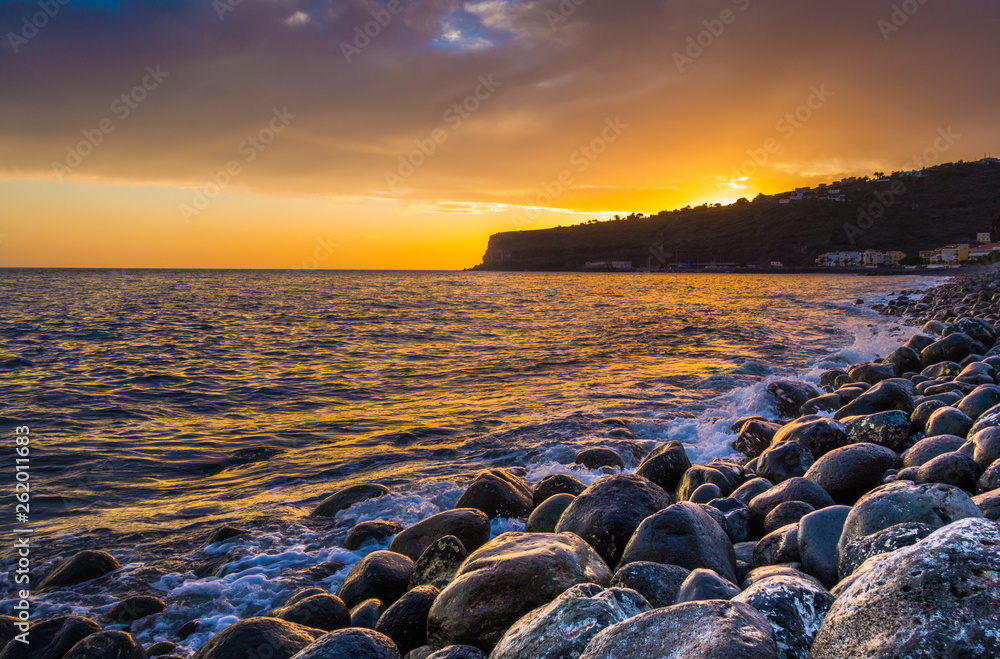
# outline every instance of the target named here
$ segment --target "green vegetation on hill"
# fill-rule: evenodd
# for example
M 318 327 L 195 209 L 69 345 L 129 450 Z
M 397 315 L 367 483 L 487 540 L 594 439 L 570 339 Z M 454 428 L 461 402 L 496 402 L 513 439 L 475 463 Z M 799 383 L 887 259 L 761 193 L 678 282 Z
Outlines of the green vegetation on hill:
M 581 270 L 587 262 L 631 261 L 635 268 L 670 267 L 676 264 L 722 262 L 766 266 L 776 259 L 786 266 L 812 266 L 817 255 L 830 251 L 899 250 L 910 256 L 953 242 L 974 240 L 979 232 L 993 231 L 993 239 L 1000 242 L 1000 227 L 993 227 L 1000 212 L 1000 164 L 980 161 L 945 164 L 924 170 L 922 178 L 895 173 L 880 181 L 864 178 L 838 185 L 847 202 L 808 199 L 779 203 L 788 193 L 722 206 L 704 206 L 576 225 L 569 227 L 499 233 L 491 236 L 483 261 L 476 270 Z

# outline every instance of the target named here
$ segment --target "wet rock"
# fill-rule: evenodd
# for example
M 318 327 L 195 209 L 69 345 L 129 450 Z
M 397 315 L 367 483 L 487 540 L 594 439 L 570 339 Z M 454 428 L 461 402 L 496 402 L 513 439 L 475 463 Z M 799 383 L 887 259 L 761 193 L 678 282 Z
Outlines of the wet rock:
M 950 377 L 958 375 L 961 372 L 962 368 L 958 363 L 950 361 L 945 361 L 936 363 L 925 368 L 920 374 L 923 376 L 931 378 L 938 378 L 944 376 Z
M 647 612 L 604 630 L 593 639 L 579 659 L 607 659 L 669 657 L 673 659 L 777 659 L 778 651 L 771 625 L 755 608 L 741 602 L 709 600 L 680 604 Z
M 940 335 L 946 327 L 945 324 L 940 321 L 935 320 L 931 320 L 926 322 L 921 330 L 926 334 L 931 334 Z
M 652 607 L 659 608 L 673 605 L 676 601 L 681 585 L 690 573 L 688 569 L 675 565 L 667 565 L 646 561 L 639 561 L 627 564 L 618 569 L 611 581 L 611 586 L 631 589 L 637 592 L 647 600 Z
M 351 628 L 339 630 L 326 634 L 294 656 L 294 659 L 400 659 L 400 652 L 389 638 L 382 634 L 372 630 Z
M 372 598 L 364 601 L 351 609 L 351 627 L 359 628 L 374 629 L 385 608 L 384 604 L 380 600 Z
M 889 411 L 863 416 L 845 418 L 845 424 L 848 434 L 849 443 L 871 443 L 890 448 L 898 453 L 905 449 L 908 443 L 911 431 L 911 425 L 908 413 L 901 411 Z
M 918 467 L 938 456 L 958 450 L 966 442 L 963 438 L 951 435 L 940 435 L 920 440 L 909 449 L 903 457 L 903 467 Z
M 713 465 L 695 465 L 686 471 L 677 487 L 676 498 L 680 501 L 689 500 L 694 491 L 702 485 L 711 483 L 717 486 L 722 494 L 727 494 L 732 491 L 734 484 L 733 474 L 729 474 Z
M 805 570 L 818 579 L 827 587 L 831 587 L 839 581 L 837 546 L 845 523 L 851 507 L 838 505 L 828 507 L 808 514 L 799 520 L 799 526 L 797 535 L 799 556 Z
M 789 441 L 797 442 L 809 450 L 813 457 L 817 458 L 834 449 L 844 446 L 847 442 L 847 432 L 843 424 L 830 418 L 819 416 L 805 416 L 792 421 L 781 428 L 774 437 L 774 444 Z
M 762 522 L 771 511 L 780 504 L 789 501 L 799 501 L 807 503 L 817 510 L 834 504 L 833 498 L 819 485 L 805 478 L 793 478 L 771 488 L 750 501 L 749 507 L 752 518 L 757 518 Z
M 606 564 L 588 544 L 572 533 L 547 534 L 505 533 L 491 541 L 469 556 L 452 582 L 439 595 L 430 611 L 427 627 L 429 645 L 433 648 L 442 648 L 454 644 L 472 645 L 488 653 L 507 629 L 525 614 L 553 600 L 568 588 L 579 583 L 609 584 L 611 576 Z
M 586 488 L 586 485 L 577 479 L 567 475 L 561 474 L 555 474 L 543 478 L 535 487 L 533 494 L 533 505 L 537 507 L 549 498 L 558 494 L 568 494 L 576 496 L 583 492 Z
M 923 464 L 919 469 L 914 480 L 917 484 L 940 483 L 954 486 L 971 493 L 975 492 L 978 473 L 978 467 L 972 459 L 957 451 L 956 451 L 938 456 Z
M 805 382 L 788 380 L 779 380 L 769 384 L 766 389 L 772 396 L 780 414 L 786 418 L 798 417 L 801 406 L 811 399 L 819 396 L 823 393 L 810 384 Z
M 983 320 L 976 318 L 963 318 L 950 325 L 946 326 L 942 331 L 942 335 L 946 337 L 958 333 L 964 333 L 972 339 L 986 346 L 992 346 L 997 340 L 997 332 L 993 326 Z
M 582 465 L 589 469 L 598 469 L 605 466 L 615 468 L 624 469 L 624 462 L 620 454 L 613 449 L 600 447 L 594 447 L 585 449 L 577 453 L 574 462 Z
M 570 588 L 550 603 L 526 614 L 508 629 L 490 655 L 490 659 L 560 659 L 579 656 L 596 634 L 613 624 L 618 623 L 650 610 L 650 605 L 643 597 L 634 591 L 617 588 L 606 590 L 593 584 L 580 584 Z
M 777 530 L 790 524 L 795 524 L 805 515 L 816 510 L 810 504 L 800 501 L 789 501 L 781 503 L 777 506 L 765 517 L 764 524 L 764 531 L 765 535 Z
M 978 464 L 980 468 L 985 469 L 998 459 L 1000 459 L 1000 427 L 991 427 L 982 430 L 970 435 L 972 454 L 969 456 Z
M 736 581 L 735 556 L 731 541 L 723 529 L 698 505 L 683 501 L 650 515 L 638 526 L 624 550 L 622 564 L 638 561 L 648 561 L 681 566 L 689 569 L 710 568 L 731 581 Z
M 121 624 L 129 624 L 136 620 L 162 612 L 166 608 L 166 604 L 161 599 L 151 596 L 134 596 L 118 601 L 106 615 L 109 620 Z
M 510 518 L 527 518 L 533 507 L 533 493 L 524 480 L 503 469 L 492 469 L 479 474 L 455 504 L 455 509 L 476 509 L 482 511 L 492 520 L 499 517 Z
M 636 471 L 636 475 L 644 477 L 667 492 L 673 492 L 677 487 L 685 473 L 692 466 L 681 442 L 672 439 L 653 450 L 642 462 Z
M 0 652 L 0 659 L 46 659 L 61 658 L 78 643 L 91 635 L 101 632 L 102 628 L 97 623 L 78 615 L 69 615 L 49 619 L 32 625 L 30 629 L 29 644 L 13 641 L 7 643 Z
M 1000 522 L 1000 490 L 993 490 L 974 496 L 972 500 L 982 512 L 984 517 L 995 522 Z
M 764 616 L 773 626 L 779 656 L 783 659 L 807 659 L 814 638 L 820 627 L 822 621 L 834 600 L 831 594 L 811 580 L 781 575 L 776 575 L 759 580 L 735 597 L 734 601 L 750 605 Z
M 410 589 L 425 585 L 431 585 L 441 590 L 452 581 L 460 566 L 468 556 L 468 552 L 459 539 L 453 536 L 445 536 L 435 542 L 424 551 L 415 563 L 409 585 Z
M 753 555 L 753 564 L 755 568 L 778 564 L 799 562 L 800 558 L 798 550 L 797 523 L 793 523 L 780 528 L 764 536 L 755 547 Z
M 888 364 L 870 363 L 865 363 L 852 366 L 847 372 L 852 381 L 857 382 L 863 382 L 871 385 L 875 385 L 884 380 L 895 378 L 898 374 L 893 366 Z
M 969 355 L 975 353 L 983 354 L 982 345 L 975 341 L 966 334 L 958 332 L 949 335 L 924 348 L 921 352 L 921 365 L 925 368 L 941 362 L 959 362 Z
M 402 526 L 396 522 L 388 521 L 364 521 L 352 527 L 343 541 L 342 546 L 351 551 L 356 551 L 366 544 L 377 544 L 398 533 L 402 530 Z
M 233 538 L 249 534 L 249 531 L 228 525 L 224 525 L 214 531 L 212 535 L 208 539 L 206 543 L 208 545 L 224 542 Z
M 898 348 L 885 357 L 885 363 L 893 367 L 895 373 L 900 374 L 911 372 L 918 372 L 921 368 L 920 353 L 913 347 L 905 345 Z
M 138 644 L 130 634 L 122 631 L 101 631 L 86 637 L 75 645 L 61 659 L 146 659 L 146 654 L 142 646 Z
M 952 486 L 939 484 L 917 484 L 905 481 L 897 481 L 880 487 L 861 498 L 849 513 L 837 550 L 842 554 L 847 545 L 856 539 L 904 522 L 919 522 L 938 527 L 946 525 L 967 517 L 981 517 L 982 513 L 965 492 Z
M 426 659 L 487 659 L 487 655 L 477 648 L 465 645 L 453 645 L 427 655 Z
M 541 504 L 536 507 L 529 517 L 526 523 L 526 531 L 531 532 L 550 533 L 554 532 L 560 518 L 575 498 L 572 494 L 558 494 L 548 498 Z
M 266 616 L 276 618 L 308 627 L 325 631 L 331 631 L 351 626 L 351 615 L 349 609 L 339 597 L 326 593 L 322 593 L 295 600 L 270 612 Z
M 1000 459 L 992 463 L 983 473 L 977 483 L 976 488 L 976 493 L 981 494 L 995 490 L 1000 488 Z
M 802 571 L 800 563 L 787 563 L 785 564 L 769 565 L 756 568 L 751 571 L 746 577 L 743 584 L 744 589 L 748 588 L 761 580 L 776 576 L 783 576 L 798 579 L 803 579 L 815 582 L 818 588 L 822 586 L 820 582 Z
M 953 407 L 943 407 L 933 411 L 928 420 L 925 433 L 927 437 L 942 435 L 948 435 L 965 437 L 975 422 L 960 410 Z
M 468 551 L 473 551 L 486 543 L 490 535 L 490 520 L 482 511 L 471 509 L 454 509 L 431 516 L 407 528 L 396 536 L 389 545 L 389 550 L 403 555 L 415 560 L 432 544 L 441 538 L 449 535 L 457 537 Z
M 895 451 L 887 447 L 868 443 L 858 443 L 836 449 L 825 455 L 812 465 L 806 473 L 805 478 L 815 483 L 824 489 L 836 503 L 852 504 L 869 491 L 881 485 L 883 476 L 887 470 L 899 468 L 900 464 L 899 458 Z
M 772 488 L 775 484 L 765 478 L 758 477 L 750 480 L 743 484 L 732 493 L 731 498 L 735 499 L 746 505 L 756 496 Z
M 776 484 L 791 478 L 803 476 L 814 461 L 814 456 L 805 446 L 798 442 L 783 442 L 773 445 L 762 454 L 757 469 L 757 474 Z
M 891 552 L 901 548 L 911 546 L 933 533 L 937 527 L 917 522 L 907 522 L 888 527 L 870 535 L 861 537 L 848 544 L 841 553 L 838 560 L 838 570 L 839 578 L 844 579 L 850 576 L 867 560 L 871 557 Z
M 161 641 L 152 644 L 146 648 L 146 653 L 148 657 L 157 657 L 168 654 L 177 647 L 175 643 L 168 641 Z
M 322 588 L 316 587 L 310 587 L 297 590 L 292 595 L 287 598 L 281 606 L 286 607 L 290 606 L 305 599 L 314 595 L 323 595 L 330 594 Z
M 310 516 L 315 517 L 333 517 L 340 511 L 367 500 L 384 496 L 389 493 L 389 489 L 379 484 L 359 484 L 342 489 L 323 499 Z
M 927 659 L 952 656 L 983 657 L 1000 656 L 1000 636 L 997 632 L 996 613 L 1000 608 L 1000 527 L 985 519 L 964 519 L 939 530 L 915 545 L 901 549 L 869 562 L 848 581 L 834 591 L 836 598 L 821 626 L 810 651 L 810 659 L 831 659 L 851 656 L 900 657 Z
M 988 384 L 978 387 L 954 406 L 975 421 L 987 411 L 1000 403 L 1000 386 Z
M 699 568 L 694 570 L 686 577 L 679 590 L 676 603 L 680 603 L 714 599 L 727 600 L 731 599 L 740 592 L 740 588 L 730 581 L 721 577 L 713 570 Z
M 780 425 L 760 420 L 749 420 L 739 430 L 736 439 L 733 443 L 733 448 L 751 458 L 757 457 L 769 447 L 774 436 L 780 429 Z
M 950 406 L 946 402 L 939 400 L 931 399 L 933 400 L 922 400 L 916 407 L 910 416 L 912 432 L 924 432 L 931 416 L 936 410 Z
M 387 605 L 391 605 L 406 592 L 414 567 L 414 562 L 407 557 L 391 551 L 374 551 L 366 556 L 352 568 L 335 593 L 349 608 L 367 599 L 374 598 L 380 600 Z
M 289 659 L 311 644 L 316 639 L 323 635 L 322 631 L 278 619 L 266 617 L 253 617 L 236 622 L 213 636 L 193 655 L 193 659 L 231 659 L 237 657 L 251 657 L 262 648 L 268 648 L 271 659 Z
M 105 551 L 83 550 L 64 560 L 38 584 L 39 589 L 53 588 L 73 585 L 94 579 L 105 575 L 122 567 L 118 561 Z
M 822 387 L 832 387 L 839 377 L 848 375 L 846 370 L 833 368 L 835 369 L 831 369 L 825 370 L 820 376 L 819 382 Z
M 715 483 L 706 483 L 699 486 L 691 495 L 689 499 L 690 502 L 700 504 L 706 504 L 710 501 L 722 497 L 721 489 Z
M 831 393 L 808 400 L 800 409 L 800 414 L 807 415 L 815 415 L 822 412 L 833 412 L 840 408 L 844 403 L 839 393 Z
M 591 545 L 610 567 L 617 565 L 624 549 L 630 538 L 643 519 L 671 504 L 669 495 L 661 488 L 643 477 L 629 474 L 616 474 L 599 478 L 573 501 L 563 514 L 556 528 L 558 533 L 572 532 L 578 535 Z
M 418 647 L 425 645 L 427 641 L 427 619 L 431 608 L 440 591 L 435 586 L 426 585 L 416 587 L 408 592 L 384 612 L 375 627 L 375 631 L 383 634 L 393 641 L 400 653 L 406 653 Z

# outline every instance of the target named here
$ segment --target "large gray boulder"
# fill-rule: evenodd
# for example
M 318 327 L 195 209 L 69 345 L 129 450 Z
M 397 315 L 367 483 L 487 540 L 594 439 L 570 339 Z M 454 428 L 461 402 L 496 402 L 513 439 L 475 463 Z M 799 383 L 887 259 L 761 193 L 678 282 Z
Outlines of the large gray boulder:
M 430 611 L 427 624 L 428 645 L 436 650 L 455 644 L 475 646 L 488 653 L 509 627 L 525 614 L 550 602 L 568 588 L 579 583 L 594 583 L 607 586 L 612 575 L 601 557 L 577 535 L 570 533 L 548 534 L 511 533 L 499 536 L 471 554 L 462 565 L 453 581 L 440 593 Z
M 701 506 L 687 502 L 680 502 L 649 516 L 638 527 L 625 548 L 622 558 L 622 565 L 641 560 L 680 566 L 691 570 L 699 568 L 711 569 L 730 581 L 737 581 L 735 552 L 731 541 L 726 533 Z
M 815 462 L 806 473 L 804 477 L 822 487 L 836 503 L 851 505 L 863 495 L 882 484 L 883 476 L 887 470 L 899 468 L 900 462 L 898 455 L 891 449 L 877 444 L 859 443 L 832 450 Z
M 350 608 L 370 598 L 379 599 L 388 606 L 392 604 L 406 592 L 414 569 L 414 562 L 403 555 L 390 551 L 374 551 L 366 556 L 350 570 L 345 579 L 338 588 L 336 595 Z
M 888 527 L 907 522 L 922 522 L 938 528 L 967 517 L 982 517 L 981 511 L 971 500 L 968 494 L 955 487 L 941 484 L 929 484 L 919 485 L 906 481 L 897 481 L 880 487 L 861 498 L 847 517 L 838 547 L 838 554 L 842 555 L 844 548 L 853 541 L 863 536 L 870 535 Z
M 451 535 L 457 538 L 468 551 L 473 551 L 487 542 L 490 535 L 490 521 L 486 514 L 477 509 L 454 509 L 435 514 L 403 530 L 391 542 L 388 549 L 416 561 L 428 547 L 443 537 Z
M 599 478 L 573 501 L 563 513 L 556 527 L 556 533 L 574 533 L 589 543 L 611 568 L 617 565 L 630 538 L 641 522 L 650 515 L 670 505 L 670 497 L 662 488 L 643 477 L 629 474 L 616 474 Z
M 580 584 L 570 588 L 552 602 L 525 615 L 509 628 L 490 655 L 490 659 L 559 659 L 578 656 L 586 647 L 593 637 L 605 628 L 650 610 L 651 606 L 643 597 L 634 591 L 620 588 L 603 589 L 595 584 Z
M 875 556 L 913 545 L 925 538 L 935 531 L 937 527 L 918 522 L 907 522 L 892 526 L 867 536 L 863 536 L 853 541 L 846 546 L 839 557 L 838 570 L 839 578 L 844 579 L 850 576 L 868 559 Z
M 811 579 L 784 575 L 776 575 L 760 579 L 732 599 L 736 602 L 743 602 L 753 607 L 765 617 L 773 627 L 778 648 L 778 656 L 782 659 L 806 659 L 810 647 L 823 619 L 835 599 L 829 592 Z
M 647 612 L 604 630 L 593 639 L 579 659 L 654 659 L 658 658 L 683 659 L 777 659 L 778 651 L 772 626 L 763 615 L 746 603 L 721 600 L 708 600 L 680 604 Z
M 942 657 L 995 657 L 1000 656 L 1000 554 L 1000 526 L 988 520 L 968 518 L 943 527 L 919 543 L 869 560 L 851 577 L 834 590 L 835 600 L 823 622 L 811 648 L 809 659 L 841 659 L 845 657 L 886 657 L 914 659 L 938 659 Z

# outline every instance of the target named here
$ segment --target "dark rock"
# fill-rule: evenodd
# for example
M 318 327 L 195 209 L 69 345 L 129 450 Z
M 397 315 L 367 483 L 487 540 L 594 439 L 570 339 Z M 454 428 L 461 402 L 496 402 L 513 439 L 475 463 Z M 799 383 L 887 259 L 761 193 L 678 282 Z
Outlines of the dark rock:
M 746 577 L 743 584 L 744 589 L 748 588 L 759 581 L 776 576 L 783 576 L 798 579 L 802 579 L 815 582 L 818 587 L 823 586 L 820 582 L 807 574 L 801 570 L 802 565 L 799 563 L 787 563 L 785 564 L 769 565 L 756 568 L 751 571 Z
M 466 550 L 473 551 L 487 542 L 490 535 L 490 520 L 482 511 L 471 509 L 456 509 L 436 514 L 413 525 L 398 534 L 389 545 L 389 550 L 396 552 L 415 560 L 432 544 L 444 536 L 452 535 L 459 539 Z
M 316 639 L 323 635 L 322 631 L 278 619 L 266 617 L 253 617 L 236 622 L 213 636 L 193 655 L 193 659 L 233 659 L 239 657 L 252 657 L 262 648 L 268 648 L 270 659 L 289 659 L 308 646 Z
M 958 333 L 963 333 L 969 336 L 973 340 L 978 342 L 986 346 L 992 346 L 997 340 L 997 332 L 992 325 L 978 318 L 963 318 L 950 325 L 946 326 L 941 334 L 946 337 Z
M 915 408 L 913 397 L 917 394 L 917 390 L 913 383 L 905 379 L 892 378 L 881 382 L 870 388 L 855 399 L 854 403 L 872 408 L 873 412 L 901 411 L 911 414 Z
M 1000 427 L 991 427 L 982 430 L 970 435 L 969 439 L 972 445 L 972 454 L 969 456 L 978 464 L 981 469 L 985 469 L 998 459 L 1000 459 Z
M 38 588 L 42 589 L 69 586 L 91 580 L 105 575 L 122 567 L 118 561 L 105 551 L 83 550 L 64 560 L 40 582 Z
M 670 497 L 664 490 L 643 477 L 629 474 L 616 474 L 599 478 L 573 501 L 563 514 L 556 528 L 558 533 L 575 533 L 589 543 L 611 568 L 618 564 L 626 544 L 643 519 L 670 505 Z
M 887 447 L 897 452 L 901 452 L 907 445 L 911 431 L 911 425 L 908 413 L 901 411 L 888 411 L 870 415 L 846 418 L 845 422 L 849 443 L 871 443 Z
M 898 374 L 910 372 L 918 372 L 921 368 L 921 362 L 918 350 L 910 346 L 905 345 L 898 348 L 885 357 L 885 363 L 893 367 L 894 371 Z
M 834 391 L 840 398 L 842 406 L 847 405 L 854 401 L 863 394 L 867 390 L 862 388 L 855 383 L 842 386 Z
M 798 416 L 801 406 L 810 399 L 819 396 L 823 393 L 807 382 L 785 380 L 779 380 L 769 384 L 766 389 L 773 397 L 779 413 L 788 419 Z
M 582 450 L 576 456 L 574 462 L 582 465 L 589 469 L 598 469 L 605 466 L 611 467 L 624 468 L 624 462 L 620 454 L 613 449 L 601 447 L 594 447 Z
M 273 610 L 266 616 L 276 618 L 308 627 L 325 631 L 331 631 L 351 626 L 351 614 L 348 608 L 340 598 L 326 593 L 313 595 L 287 603 L 282 607 Z
M 829 507 L 810 513 L 799 520 L 799 526 L 797 535 L 798 541 L 799 556 L 805 570 L 818 579 L 827 587 L 832 587 L 839 579 L 837 545 L 851 507 L 838 505 Z
M 719 600 L 709 600 L 680 604 L 647 612 L 604 630 L 593 639 L 579 659 L 621 659 L 625 657 L 636 659 L 667 657 L 674 659 L 775 659 L 779 656 L 772 626 L 757 610 L 745 603 Z
M 995 490 L 1000 488 L 1000 458 L 991 464 L 983 473 L 977 483 L 976 488 L 976 493 L 981 494 Z
M 379 550 L 368 554 L 352 568 L 335 593 L 349 608 L 367 599 L 375 598 L 390 606 L 407 591 L 409 581 L 414 570 L 414 562 L 407 557 L 391 551 Z
M 809 450 L 813 457 L 817 458 L 832 450 L 847 445 L 847 432 L 843 424 L 830 418 L 819 416 L 805 416 L 792 421 L 781 428 L 774 437 L 774 444 L 789 441 L 799 442 L 803 446 Z
M 0 652 L 0 659 L 60 659 L 78 643 L 91 635 L 101 632 L 102 628 L 97 623 L 78 615 L 66 615 L 35 623 L 30 627 L 29 644 L 13 641 L 7 643 Z
M 686 577 L 679 590 L 676 603 L 680 603 L 715 599 L 730 600 L 741 591 L 734 583 L 721 577 L 713 570 L 699 568 L 694 570 Z
M 342 546 L 351 551 L 356 551 L 367 543 L 379 543 L 401 531 L 403 526 L 393 521 L 364 521 L 352 527 L 343 541 Z
M 152 644 L 146 648 L 146 653 L 148 657 L 157 657 L 163 655 L 169 654 L 173 649 L 177 647 L 175 643 L 168 641 L 161 641 Z
M 958 332 L 948 335 L 932 344 L 921 351 L 921 365 L 925 368 L 941 362 L 958 362 L 973 353 L 982 352 L 982 346 L 966 334 Z
M 903 467 L 919 467 L 935 457 L 958 450 L 966 442 L 963 438 L 950 435 L 940 435 L 920 440 L 909 449 L 903 457 Z
M 228 525 L 224 525 L 214 531 L 207 541 L 208 545 L 226 541 L 239 536 L 248 535 L 249 531 Z
M 756 496 L 772 488 L 775 485 L 767 479 L 758 477 L 748 481 L 735 490 L 730 497 L 735 499 L 746 505 Z
M 978 387 L 964 398 L 954 406 L 975 421 L 992 407 L 1000 404 L 1000 386 L 987 384 Z
M 781 575 L 775 575 L 757 581 L 733 599 L 751 606 L 763 615 L 771 624 L 774 630 L 780 657 L 791 659 L 807 659 L 813 640 L 834 598 L 828 591 L 810 579 Z
M 536 507 L 549 498 L 557 494 L 568 494 L 576 496 L 583 492 L 586 488 L 586 485 L 577 479 L 571 476 L 563 474 L 555 474 L 546 477 L 539 481 L 533 492 L 533 505 Z
M 310 587 L 297 590 L 290 596 L 284 602 L 281 606 L 286 607 L 290 606 L 305 599 L 314 595 L 325 595 L 330 594 L 322 588 L 316 587 Z
M 833 412 L 840 408 L 844 403 L 839 393 L 830 393 L 808 400 L 800 409 L 800 414 L 807 415 L 815 415 L 822 412 Z
M 704 483 L 692 492 L 689 499 L 692 503 L 705 504 L 714 499 L 721 498 L 722 494 L 720 488 L 715 483 Z
M 431 609 L 427 625 L 429 646 L 440 649 L 453 644 L 471 645 L 489 652 L 509 627 L 526 613 L 548 603 L 568 588 L 579 583 L 609 584 L 611 575 L 605 563 L 588 544 L 572 533 L 548 534 L 506 533 L 494 539 L 469 556 L 454 579 L 440 594 Z
M 932 414 L 938 409 L 945 408 L 949 406 L 946 402 L 939 400 L 922 400 L 916 407 L 910 417 L 911 423 L 911 428 L 913 432 L 925 432 L 927 424 Z
M 847 376 L 847 371 L 835 368 L 826 370 L 820 375 L 819 382 L 821 387 L 832 387 L 840 376 Z
M 853 365 L 848 371 L 849 376 L 853 382 L 864 382 L 871 385 L 875 385 L 885 380 L 895 378 L 898 374 L 894 366 L 890 364 L 868 363 Z
M 166 606 L 162 599 L 151 596 L 134 596 L 118 601 L 106 615 L 109 620 L 121 624 L 129 624 L 136 620 L 162 612 Z
M 922 376 L 933 378 L 938 378 L 944 376 L 950 377 L 958 375 L 963 368 L 956 362 L 945 361 L 933 364 L 925 368 L 921 373 Z
M 800 558 L 798 550 L 797 523 L 792 523 L 778 529 L 764 536 L 755 547 L 753 557 L 754 568 L 785 563 L 799 562 Z
M 611 582 L 611 586 L 626 588 L 636 591 L 646 599 L 652 607 L 659 608 L 673 605 L 676 601 L 681 585 L 690 573 L 688 569 L 675 565 L 667 565 L 646 561 L 631 562 L 618 569 Z
M 852 504 L 865 494 L 881 484 L 884 473 L 890 469 L 897 469 L 900 465 L 899 457 L 892 449 L 874 444 L 864 443 L 857 443 L 834 450 L 816 461 L 805 474 L 805 478 L 815 483 L 824 489 L 836 503 Z
M 772 438 L 782 426 L 761 420 L 750 420 L 739 429 L 737 438 L 733 443 L 733 448 L 751 458 L 757 457 L 770 446 Z
M 636 475 L 643 477 L 670 493 L 675 490 L 687 470 L 692 467 L 682 443 L 676 440 L 671 440 L 654 449 L 642 462 L 636 471 Z
M 834 504 L 833 500 L 823 488 L 810 480 L 801 477 L 790 479 L 773 487 L 752 499 L 749 505 L 751 516 L 763 521 L 770 512 L 781 503 L 788 501 L 801 501 L 807 503 L 817 510 Z
M 954 486 L 971 493 L 975 492 L 978 473 L 977 464 L 970 458 L 960 452 L 956 451 L 938 456 L 925 463 L 919 468 L 915 480 L 916 484 L 941 483 Z
M 378 621 L 385 609 L 384 605 L 379 599 L 368 599 L 351 609 L 351 627 L 358 628 L 374 629 Z
M 809 504 L 801 501 L 788 501 L 782 503 L 777 506 L 765 517 L 764 524 L 764 531 L 765 535 L 777 530 L 790 524 L 798 523 L 801 518 L 807 514 L 815 511 L 815 508 Z
M 579 656 L 596 634 L 613 624 L 618 623 L 650 610 L 650 605 L 641 595 L 631 590 L 616 588 L 605 590 L 593 584 L 580 584 L 570 588 L 550 603 L 526 614 L 508 629 L 490 655 L 490 659 L 560 659 Z
M 838 545 L 838 552 L 842 553 L 847 546 L 856 539 L 904 522 L 919 522 L 938 527 L 946 525 L 967 517 L 981 517 L 982 513 L 972 502 L 965 492 L 952 486 L 940 484 L 916 484 L 905 481 L 897 481 L 882 486 L 862 497 L 853 508 L 845 523 L 844 530 Z
M 690 569 L 709 568 L 731 581 L 735 581 L 735 556 L 731 541 L 723 529 L 698 505 L 687 502 L 682 502 L 668 507 L 647 517 L 635 531 L 624 550 L 622 564 L 638 561 L 649 561 L 680 566 Z
M 838 574 L 840 579 L 845 579 L 855 572 L 863 563 L 871 557 L 891 552 L 901 548 L 913 545 L 925 538 L 935 531 L 937 527 L 917 522 L 907 522 L 888 527 L 870 535 L 858 538 L 847 545 L 843 550 L 838 560 Z
M 576 497 L 570 494 L 557 494 L 546 499 L 533 510 L 526 523 L 526 531 L 531 532 L 550 533 L 554 532 L 561 516 Z
M 340 511 L 367 500 L 381 497 L 389 493 L 388 487 L 378 484 L 359 484 L 342 489 L 323 499 L 310 516 L 315 517 L 333 517 Z
M 830 659 L 857 656 L 927 659 L 946 657 L 1000 657 L 1000 637 L 997 633 L 996 613 L 1000 608 L 1000 527 L 985 519 L 964 519 L 941 529 L 915 545 L 898 550 L 870 562 L 834 591 L 836 598 L 823 622 L 811 648 L 810 659 Z
M 425 550 L 416 561 L 409 585 L 410 589 L 425 585 L 431 585 L 441 590 L 452 581 L 460 566 L 468 556 L 468 552 L 459 539 L 454 536 L 446 536 L 436 541 Z
M 408 592 L 384 612 L 375 627 L 375 631 L 383 634 L 393 641 L 400 653 L 406 653 L 427 643 L 427 619 L 431 608 L 440 591 L 432 585 L 417 586 Z
M 686 471 L 677 487 L 676 494 L 677 500 L 689 500 L 694 491 L 702 485 L 708 483 L 715 484 L 723 495 L 730 493 L 734 488 L 736 479 L 733 474 L 719 468 L 721 465 L 696 465 Z
M 378 632 L 368 629 L 360 629 L 352 628 L 335 631 L 324 635 L 299 653 L 295 655 L 295 659 L 400 659 L 400 652 L 389 638 Z M 249 658 L 255 655 L 244 655 Z M 233 659 L 238 659 L 234 654 Z
M 524 480 L 503 469 L 492 469 L 479 474 L 455 504 L 454 509 L 476 509 L 482 511 L 491 519 L 500 517 L 507 518 L 527 518 L 533 507 L 533 493 Z
M 62 656 L 62 659 L 146 659 L 146 654 L 142 646 L 138 644 L 130 634 L 122 631 L 102 631 L 88 636 L 72 647 L 69 652 Z
M 923 327 L 922 331 L 927 334 L 933 334 L 940 335 L 946 327 L 944 323 L 936 320 L 932 320 L 925 323 Z
M 928 419 L 925 433 L 927 437 L 943 435 L 949 435 L 965 437 L 973 425 L 973 420 L 959 410 L 953 407 L 943 407 L 934 411 Z
M 981 511 L 984 517 L 995 522 L 1000 522 L 1000 490 L 992 490 L 975 496 L 971 499 Z
M 757 474 L 776 484 L 791 478 L 803 476 L 814 461 L 814 456 L 805 446 L 798 442 L 783 442 L 773 445 L 762 454 L 757 469 Z
M 428 655 L 426 659 L 487 659 L 487 655 L 477 648 L 465 645 L 453 645 Z
M 735 498 L 718 498 L 709 502 L 709 506 L 715 508 L 723 514 L 725 522 L 723 526 L 730 538 L 735 543 L 743 542 L 748 537 L 750 513 L 748 506 Z

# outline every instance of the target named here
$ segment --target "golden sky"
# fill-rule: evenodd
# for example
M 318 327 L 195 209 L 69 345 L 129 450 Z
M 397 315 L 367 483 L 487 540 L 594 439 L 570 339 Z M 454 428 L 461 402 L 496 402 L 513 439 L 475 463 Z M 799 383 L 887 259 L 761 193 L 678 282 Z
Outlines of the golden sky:
M 187 0 L 180 2 L 42 1 L 0 4 L 0 266 L 345 268 L 452 269 L 478 264 L 492 232 L 579 223 L 597 217 L 735 200 L 840 178 L 1000 153 L 1000 3 L 979 1 L 662 0 L 658 2 L 595 0 Z

